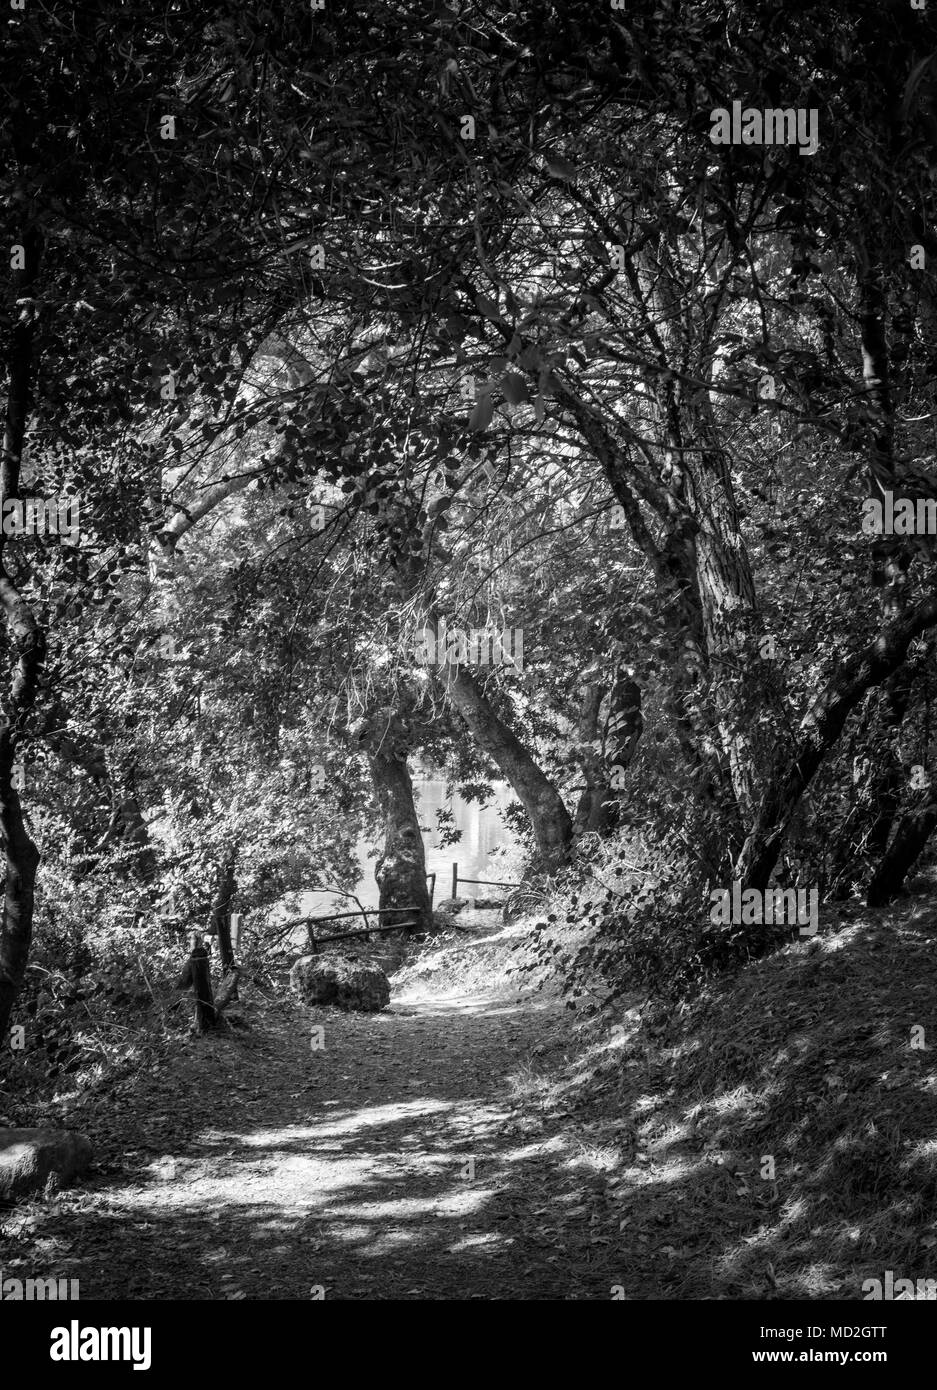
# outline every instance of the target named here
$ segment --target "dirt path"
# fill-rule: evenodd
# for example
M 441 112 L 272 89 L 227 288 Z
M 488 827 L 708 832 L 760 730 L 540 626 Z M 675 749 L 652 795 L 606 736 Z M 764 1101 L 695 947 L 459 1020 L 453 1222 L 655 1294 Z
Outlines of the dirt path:
M 381 1015 L 347 1015 L 283 1001 L 250 1012 L 251 1029 L 210 1040 L 190 1040 L 166 1063 L 113 1088 L 106 1102 L 68 1118 L 91 1135 L 101 1162 L 85 1187 L 24 1212 L 21 1237 L 59 1277 L 80 1278 L 82 1299 L 308 1299 L 320 1285 L 327 1299 L 607 1299 L 614 1280 L 617 1224 L 601 1175 L 578 1161 L 574 1126 L 552 1115 L 517 1108 L 514 1078 L 544 1067 L 563 1048 L 562 1012 L 549 999 L 404 995 Z M 12 1276 L 19 1251 L 4 1242 L 5 1271 Z M 324 1049 L 311 1047 L 312 1028 L 324 1028 Z

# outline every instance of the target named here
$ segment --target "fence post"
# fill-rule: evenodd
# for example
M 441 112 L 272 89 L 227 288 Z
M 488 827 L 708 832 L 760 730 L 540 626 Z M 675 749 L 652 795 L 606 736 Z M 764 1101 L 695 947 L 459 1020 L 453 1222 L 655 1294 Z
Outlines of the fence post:
M 458 873 L 458 866 L 457 862 L 454 862 L 452 868 L 452 900 L 456 899 L 457 895 Z
M 217 913 L 216 918 L 216 924 L 223 981 L 236 969 L 234 936 L 239 935 L 240 923 L 240 914 L 231 914 Z M 238 999 L 236 980 L 233 986 L 233 992 L 229 997 L 234 1000 Z
M 436 872 L 432 872 L 428 876 L 430 880 L 430 889 L 429 900 L 431 914 L 433 909 L 436 880 Z
M 190 961 L 191 965 L 191 978 L 195 1000 L 195 1025 L 197 1033 L 205 1033 L 216 1026 L 217 1019 L 213 1000 L 208 953 L 197 933 L 193 933 Z

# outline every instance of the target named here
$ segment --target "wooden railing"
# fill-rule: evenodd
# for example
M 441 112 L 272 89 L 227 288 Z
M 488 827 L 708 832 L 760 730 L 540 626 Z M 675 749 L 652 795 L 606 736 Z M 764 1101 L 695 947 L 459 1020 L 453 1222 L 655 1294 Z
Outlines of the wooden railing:
M 459 875 L 458 870 L 458 863 L 454 862 L 452 866 L 452 899 L 458 898 L 458 883 L 472 883 L 480 886 L 503 887 L 519 887 L 523 885 L 514 882 L 477 880 Z
M 426 930 L 425 924 L 419 917 L 411 921 L 396 922 L 386 925 L 370 925 L 368 921 L 369 915 L 380 917 L 389 913 L 420 913 L 420 908 L 415 905 L 405 905 L 400 907 L 369 909 L 361 908 L 352 911 L 298 919 L 295 925 L 306 922 L 309 943 L 314 953 L 321 944 L 375 934 L 385 934 L 397 931 Z M 321 936 L 313 935 L 313 925 L 317 922 L 333 922 L 361 916 L 365 918 L 365 926 L 348 931 Z

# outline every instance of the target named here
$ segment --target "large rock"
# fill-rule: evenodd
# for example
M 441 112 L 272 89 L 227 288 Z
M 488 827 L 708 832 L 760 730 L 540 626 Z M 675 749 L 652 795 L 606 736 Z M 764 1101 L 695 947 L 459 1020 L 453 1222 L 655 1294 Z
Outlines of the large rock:
M 32 1190 L 43 1187 L 51 1174 L 55 1175 L 59 1184 L 64 1185 L 86 1170 L 92 1159 L 92 1147 L 86 1136 L 77 1131 L 38 1129 L 0 1129 L 0 1200 L 10 1200 Z
M 388 1004 L 390 996 L 390 985 L 386 974 L 379 966 L 342 956 L 316 956 L 303 956 L 293 966 L 290 975 L 291 988 L 304 1002 L 317 1005 L 332 1005 L 343 1010 L 378 1011 Z

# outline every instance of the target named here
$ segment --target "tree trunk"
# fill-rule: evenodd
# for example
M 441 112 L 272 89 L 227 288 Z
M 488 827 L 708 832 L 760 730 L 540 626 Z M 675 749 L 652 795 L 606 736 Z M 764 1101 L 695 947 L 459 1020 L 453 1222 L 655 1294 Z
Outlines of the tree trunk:
M 235 969 L 235 962 L 231 939 L 230 922 L 231 904 L 236 890 L 235 871 L 237 852 L 236 846 L 231 846 L 225 859 L 219 867 L 217 887 L 211 911 L 211 926 L 213 933 L 218 937 L 220 960 L 223 976 L 226 976 Z M 228 997 L 235 1000 L 238 998 L 236 980 Z
M 369 753 L 369 762 L 384 825 L 384 847 L 375 867 L 375 877 L 379 887 L 380 924 L 388 926 L 399 920 L 418 920 L 426 932 L 432 930 L 432 916 L 427 885 L 423 841 L 415 806 L 412 785 L 405 752 L 386 741 Z
M 905 812 L 899 821 L 892 841 L 874 874 L 867 890 L 867 904 L 871 907 L 881 906 L 898 896 L 902 889 L 908 874 L 920 856 L 937 825 L 937 799 L 931 792 L 922 804 Z
M 913 638 L 937 624 L 937 596 L 924 599 L 906 615 L 882 629 L 865 648 L 841 664 L 802 722 L 800 741 L 788 763 L 772 778 L 760 805 L 756 822 L 736 863 L 733 877 L 741 881 L 744 888 L 766 889 L 778 855 L 785 828 L 819 767 L 839 738 L 847 718 L 869 689 L 879 685 L 901 667 Z
M 709 664 L 696 558 L 696 537 L 699 527 L 686 504 L 684 469 L 672 464 L 666 488 L 659 484 L 651 458 L 645 459 L 646 475 L 627 465 L 620 444 L 600 416 L 578 396 L 572 384 L 564 382 L 563 398 L 581 434 L 600 463 L 615 498 L 622 507 L 632 539 L 652 565 L 660 600 L 660 623 L 669 648 L 671 673 L 666 705 L 699 802 L 709 810 L 712 830 L 701 850 L 703 859 L 728 868 L 744 837 L 728 763 L 711 733 L 717 721 L 705 687 Z M 636 491 L 664 523 L 659 543 L 655 540 L 643 516 Z M 653 383 L 648 384 L 649 398 L 653 395 Z
M 45 654 L 45 638 L 32 612 L 14 586 L 5 567 L 3 551 L 6 539 L 0 530 L 0 609 L 6 622 L 11 652 L 15 653 L 10 690 L 0 717 L 0 826 L 6 865 L 0 947 L 0 1038 L 5 1038 L 14 1001 L 24 978 L 31 942 L 36 873 L 40 856 L 27 831 L 19 797 L 11 782 L 23 720 L 35 702 L 38 678 Z M 23 302 L 12 332 L 8 392 L 0 467 L 0 498 L 18 497 L 23 445 L 30 410 L 33 375 L 33 298 L 37 278 L 40 243 L 38 233 L 32 228 L 20 239 L 25 249 L 25 269 L 13 272 L 14 298 Z
M 446 692 L 481 749 L 491 758 L 515 791 L 529 817 L 542 867 L 548 872 L 555 872 L 568 860 L 573 838 L 572 821 L 558 791 L 538 766 L 515 734 L 498 716 L 476 680 L 464 667 L 448 666 Z
M 871 496 L 880 498 L 885 491 L 900 491 L 894 456 L 894 406 L 886 332 L 887 298 L 880 268 L 868 265 L 868 253 L 863 251 L 867 264 L 860 285 L 862 305 L 861 330 L 865 416 L 870 435 L 868 476 Z M 907 668 L 902 667 L 884 682 L 881 715 L 886 744 L 871 765 L 866 792 L 873 818 L 865 844 L 875 856 L 884 855 L 903 791 L 904 771 L 898 751 L 898 738 L 910 698 L 911 684 Z M 873 583 L 884 583 L 882 614 L 885 622 L 900 618 L 907 604 L 907 573 L 912 557 L 907 542 L 895 537 L 884 537 L 873 542 L 871 559 Z
M 600 686 L 591 685 L 586 688 L 579 729 L 581 747 L 579 756 L 586 784 L 576 812 L 575 835 L 593 831 L 605 835 L 616 829 L 621 820 L 620 777 L 632 761 L 643 729 L 642 698 L 640 687 L 627 675 L 618 675 L 609 693 L 607 714 L 599 749 L 599 715 L 603 697 Z
M 223 977 L 223 979 L 217 995 L 214 1000 L 215 1015 L 221 1015 L 226 1007 L 233 1002 L 238 1002 L 238 982 L 240 974 L 240 968 L 236 967 Z
M 743 535 L 727 453 L 722 445 L 710 397 L 705 391 L 698 391 L 684 404 L 693 442 L 699 444 L 699 464 L 694 493 L 698 525 L 695 552 L 697 582 L 703 618 L 713 702 L 717 715 L 720 737 L 729 766 L 735 797 L 746 833 L 753 827 L 761 787 L 789 737 L 777 662 L 760 657 L 757 639 L 764 634 L 749 557 Z
M 31 945 L 35 882 L 40 856 L 26 829 L 18 796 L 11 784 L 13 758 L 9 729 L 0 732 L 0 825 L 4 842 L 6 867 L 2 923 L 0 930 L 0 1040 L 6 1036 L 14 1003 L 24 978 Z
M 602 780 L 600 773 L 601 759 L 598 744 L 598 721 L 603 695 L 601 687 L 597 684 L 589 684 L 584 689 L 577 734 L 579 746 L 577 754 L 585 782 L 576 811 L 574 821 L 574 834 L 575 838 L 594 826 L 597 816 L 597 808 Z
M 865 839 L 865 849 L 878 859 L 885 852 L 904 789 L 906 773 L 899 754 L 898 743 L 899 733 L 911 695 L 910 673 L 903 667 L 885 682 L 882 689 L 883 703 L 881 718 L 886 740 L 870 769 L 867 786 L 863 788 L 863 795 L 867 798 L 871 816 L 871 824 Z
M 191 966 L 191 977 L 195 1001 L 195 1028 L 198 1033 L 204 1033 L 215 1028 L 218 1021 L 213 999 L 208 952 L 204 945 L 199 944 L 193 947 L 190 958 Z

